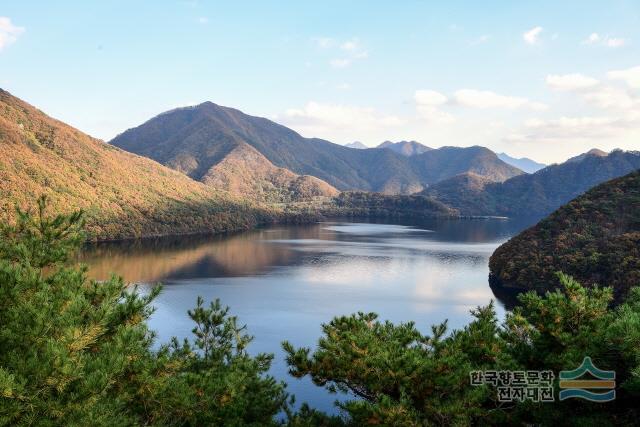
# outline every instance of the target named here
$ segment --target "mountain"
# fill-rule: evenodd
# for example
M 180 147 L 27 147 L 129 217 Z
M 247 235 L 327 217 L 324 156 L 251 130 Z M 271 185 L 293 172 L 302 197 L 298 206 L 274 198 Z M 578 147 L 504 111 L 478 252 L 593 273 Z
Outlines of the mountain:
M 486 178 L 474 173 L 463 173 L 441 181 L 426 189 L 421 194 L 441 202 L 447 206 L 454 207 L 463 215 L 493 215 L 494 213 L 489 210 L 487 199 L 489 195 L 484 191 L 486 186 L 492 182 Z
M 501 182 L 515 176 L 522 175 L 522 171 L 500 160 L 494 152 L 484 147 L 479 146 L 465 147 L 444 147 L 434 149 L 407 158 L 414 169 L 422 172 L 423 182 L 427 184 L 436 183 L 463 173 L 473 173 L 493 182 Z
M 640 170 L 601 184 L 563 206 L 534 226 L 514 237 L 497 249 L 491 257 L 489 263 L 493 287 L 505 289 L 543 291 L 556 287 L 558 283 L 555 273 L 559 270 L 571 275 L 582 284 L 608 286 L 613 287 L 616 300 L 620 301 L 631 286 L 637 286 L 640 281 Z
M 569 161 L 558 165 L 551 165 L 535 173 L 516 176 L 501 183 L 489 182 L 472 177 L 466 180 L 456 177 L 436 183 L 425 190 L 423 194 L 436 198 L 451 207 L 459 210 L 462 215 L 494 215 L 514 217 L 527 217 L 539 219 L 596 185 L 608 180 L 624 175 L 640 168 L 640 152 L 615 150 L 607 156 L 588 155 L 580 160 Z
M 226 193 L 214 190 L 152 160 L 132 154 L 93 138 L 47 115 L 0 88 L 0 217 L 13 217 L 15 204 L 23 207 L 34 206 L 36 197 L 47 194 L 51 208 L 56 211 L 82 208 L 86 211 L 89 230 L 93 238 L 110 239 L 156 235 L 235 230 L 242 229 L 270 220 L 273 213 L 236 200 Z
M 544 168 L 547 165 L 535 161 L 525 157 L 520 158 L 516 158 L 512 157 L 505 153 L 497 154 L 500 159 L 506 163 L 516 167 L 522 170 L 527 173 L 534 173 L 539 170 Z
M 340 193 L 336 189 L 320 179 L 306 175 L 298 175 L 284 168 L 277 167 L 250 145 L 241 143 L 222 158 L 217 164 L 212 167 L 202 176 L 201 181 L 212 187 L 225 190 L 231 193 L 266 202 L 274 202 L 278 203 L 308 200 L 317 197 L 332 197 Z
M 360 149 L 366 149 L 370 147 L 368 147 L 362 143 L 358 141 L 354 141 L 354 142 L 346 144 L 344 146 L 349 148 Z
M 589 156 L 604 157 L 608 156 L 608 153 L 599 149 L 595 148 L 593 148 L 587 152 L 571 158 L 566 161 L 569 162 L 577 162 L 581 161 L 587 157 Z
M 375 148 L 386 148 L 405 156 L 412 156 L 418 154 L 420 154 L 433 149 L 415 141 L 401 141 L 397 142 L 385 141 Z
M 296 174 L 314 176 L 340 190 L 357 190 L 408 194 L 420 191 L 427 185 L 456 174 L 471 171 L 487 177 L 492 180 L 504 180 L 523 172 L 503 162 L 491 151 L 480 147 L 460 148 L 447 147 L 408 157 L 399 154 L 391 150 L 356 150 L 319 139 L 304 138 L 292 130 L 264 118 L 249 116 L 238 110 L 206 102 L 196 106 L 172 110 L 155 117 L 137 127 L 126 131 L 112 140 L 111 144 L 131 152 L 151 158 L 200 181 L 204 179 L 210 169 L 216 165 L 230 152 L 242 144 L 250 145 L 276 167 L 287 169 Z

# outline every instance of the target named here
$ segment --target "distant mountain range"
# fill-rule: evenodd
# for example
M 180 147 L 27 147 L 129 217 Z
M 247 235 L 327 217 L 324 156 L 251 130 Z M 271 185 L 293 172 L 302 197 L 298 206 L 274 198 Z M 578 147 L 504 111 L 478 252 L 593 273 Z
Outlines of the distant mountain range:
M 83 208 L 86 212 L 90 237 L 106 239 L 201 232 L 215 232 L 245 229 L 273 219 L 272 213 L 193 180 L 181 173 L 161 165 L 150 159 L 133 154 L 100 141 L 48 116 L 25 102 L 0 89 L 0 209 L 1 220 L 14 217 L 16 204 L 24 208 L 33 207 L 36 198 L 43 194 L 49 197 L 52 211 L 65 211 Z
M 503 152 L 496 155 L 505 162 L 522 170 L 527 173 L 534 173 L 539 170 L 547 166 L 545 164 L 537 162 L 525 157 L 519 158 L 514 158 Z
M 632 286 L 637 286 L 640 281 L 640 170 L 624 176 L 601 184 L 563 206 L 537 224 L 511 239 L 497 249 L 490 259 L 491 282 L 493 288 L 520 291 L 534 290 L 542 292 L 558 287 L 557 271 L 563 271 L 585 285 L 611 286 L 619 302 Z M 593 153 L 582 160 L 587 162 L 587 157 L 600 157 Z M 607 157 L 622 155 L 613 153 Z
M 323 140 L 304 138 L 292 130 L 264 118 L 249 116 L 238 110 L 206 102 L 197 106 L 172 110 L 155 117 L 143 124 L 127 131 L 113 139 L 110 143 L 128 151 L 151 158 L 200 181 L 211 175 L 213 168 L 232 151 L 243 144 L 251 146 L 276 167 L 285 168 L 296 174 L 313 176 L 340 190 L 356 190 L 381 192 L 389 194 L 409 194 L 421 191 L 428 185 L 461 173 L 472 172 L 493 181 L 499 182 L 523 173 L 522 171 L 502 161 L 491 151 L 482 147 L 445 147 L 410 156 L 399 154 L 393 149 L 375 150 L 355 150 Z
M 496 215 L 514 217 L 524 217 L 541 218 L 596 185 L 631 172 L 640 168 L 640 152 L 629 152 L 616 150 L 604 156 L 599 153 L 586 153 L 562 164 L 549 166 L 533 174 L 526 174 L 514 177 L 501 183 L 490 182 L 484 177 L 474 174 L 463 174 L 437 183 L 425 190 L 423 194 L 434 198 L 453 208 L 458 209 L 462 215 Z
M 415 141 L 401 141 L 397 142 L 385 141 L 375 148 L 384 148 L 389 149 L 405 156 L 411 156 L 421 154 L 433 149 Z
M 0 89 L 0 196 L 3 202 L 0 214 L 14 216 L 11 205 L 31 206 L 38 195 L 49 194 L 53 210 L 86 209 L 91 237 L 106 239 L 154 235 L 236 230 L 279 220 L 306 221 L 320 214 L 393 217 L 403 214 L 414 216 L 496 215 L 514 217 L 542 217 L 597 184 L 640 168 L 640 153 L 615 150 L 609 154 L 592 150 L 558 165 L 551 165 L 530 175 L 501 160 L 489 149 L 480 146 L 429 148 L 414 141 L 386 142 L 375 149 L 354 149 L 317 139 L 304 138 L 290 129 L 263 118 L 249 116 L 237 110 L 209 103 L 168 111 L 116 137 L 110 146 L 50 117 L 30 105 Z

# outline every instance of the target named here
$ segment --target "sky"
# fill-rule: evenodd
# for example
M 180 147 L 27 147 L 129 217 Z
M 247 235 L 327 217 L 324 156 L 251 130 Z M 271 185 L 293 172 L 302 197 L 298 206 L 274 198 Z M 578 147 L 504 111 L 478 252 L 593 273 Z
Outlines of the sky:
M 201 0 L 111 1 L 105 2 L 0 0 L 0 87 L 91 135 L 106 140 L 169 109 L 210 101 L 274 120 L 308 137 L 319 137 L 341 144 L 358 141 L 372 147 L 386 140 L 415 140 L 432 147 L 481 145 L 497 151 L 553 164 L 595 147 L 608 151 L 616 148 L 640 150 L 640 0 L 578 1 L 346 1 L 211 1 Z

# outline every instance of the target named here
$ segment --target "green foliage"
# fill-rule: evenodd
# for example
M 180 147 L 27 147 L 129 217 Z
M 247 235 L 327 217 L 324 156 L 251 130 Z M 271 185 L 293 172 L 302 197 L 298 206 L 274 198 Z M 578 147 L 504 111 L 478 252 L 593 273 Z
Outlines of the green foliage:
M 332 205 L 323 207 L 323 214 L 330 215 L 364 217 L 424 218 L 447 217 L 458 216 L 456 211 L 431 198 L 420 195 L 389 195 L 378 193 L 354 192 L 343 192 L 333 199 Z
M 336 318 L 323 327 L 323 334 L 314 353 L 308 348 L 295 348 L 287 342 L 283 343 L 292 376 L 299 377 L 309 375 L 316 384 L 334 392 L 344 391 L 358 398 L 339 405 L 349 416 L 347 423 L 353 425 L 490 425 L 503 424 L 518 425 L 534 423 L 569 425 L 632 425 L 640 414 L 636 403 L 640 393 L 640 288 L 634 288 L 627 302 L 615 309 L 610 308 L 612 293 L 610 288 L 586 289 L 568 275 L 558 274 L 561 289 L 541 296 L 532 292 L 521 296 L 521 305 L 499 325 L 492 305 L 471 311 L 475 319 L 462 330 L 447 331 L 445 323 L 432 327 L 431 336 L 422 335 L 411 322 L 398 325 L 378 321 L 376 314 L 362 314 Z M 558 371 L 577 368 L 585 356 L 590 356 L 599 368 L 616 371 L 618 384 L 617 400 L 606 404 L 585 402 L 577 399 L 553 403 L 520 402 L 507 404 L 496 401 L 496 389 L 470 386 L 469 373 L 476 370 L 548 370 Z
M 0 425 L 251 425 L 260 426 L 273 424 L 274 416 L 284 409 L 287 397 L 283 385 L 266 375 L 272 359 L 267 355 L 249 356 L 245 350 L 251 339 L 217 300 L 206 309 L 201 299 L 189 314 L 195 323 L 195 341 L 173 342 L 154 351 L 154 334 L 148 330 L 146 322 L 152 312 L 151 303 L 161 290 L 158 286 L 147 293 L 129 288 L 117 276 L 103 282 L 87 281 L 85 269 L 68 266 L 66 262 L 82 240 L 82 212 L 50 217 L 46 214 L 46 200 L 41 198 L 36 213 L 18 211 L 16 224 L 3 224 L 0 228 L 0 378 Z
M 573 276 L 584 285 L 591 286 L 598 284 L 612 286 L 614 293 L 615 301 L 620 303 L 631 287 L 640 285 L 640 172 L 636 171 L 623 177 L 609 181 L 592 189 L 561 208 L 534 226 L 514 237 L 495 251 L 489 262 L 493 284 L 500 288 L 513 288 L 521 290 L 535 290 L 542 292 L 551 289 L 558 283 L 555 275 L 557 271 L 563 271 Z

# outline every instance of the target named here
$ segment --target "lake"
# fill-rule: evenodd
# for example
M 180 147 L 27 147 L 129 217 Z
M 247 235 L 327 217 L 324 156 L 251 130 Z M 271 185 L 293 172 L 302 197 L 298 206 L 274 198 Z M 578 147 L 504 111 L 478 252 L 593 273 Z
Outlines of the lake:
M 208 301 L 219 297 L 255 338 L 250 347 L 250 353 L 266 352 L 276 354 L 271 372 L 276 378 L 286 381 L 299 402 L 305 401 L 314 407 L 330 412 L 337 397 L 313 385 L 309 379 L 298 380 L 289 376 L 280 343 L 287 339 L 296 346 L 314 346 L 321 334 L 321 325 L 336 316 L 358 312 L 376 312 L 383 319 L 399 322 L 413 320 L 421 331 L 428 333 L 431 325 L 448 319 L 451 328 L 463 327 L 471 318 L 468 311 L 495 298 L 488 284 L 488 260 L 494 249 L 524 226 L 513 221 L 496 219 L 475 219 L 471 220 L 437 220 L 408 225 L 340 221 L 291 226 L 277 226 L 225 236 L 190 236 L 88 245 L 80 255 L 80 260 L 88 265 L 90 278 L 104 279 L 114 272 L 129 282 L 141 284 L 143 291 L 161 281 L 165 288 L 155 302 L 156 311 L 150 321 L 151 328 L 157 331 L 160 342 L 166 342 L 173 336 L 190 337 L 192 325 L 185 312 L 195 305 L 198 294 Z M 497 302 L 498 316 L 504 316 L 504 304 Z

